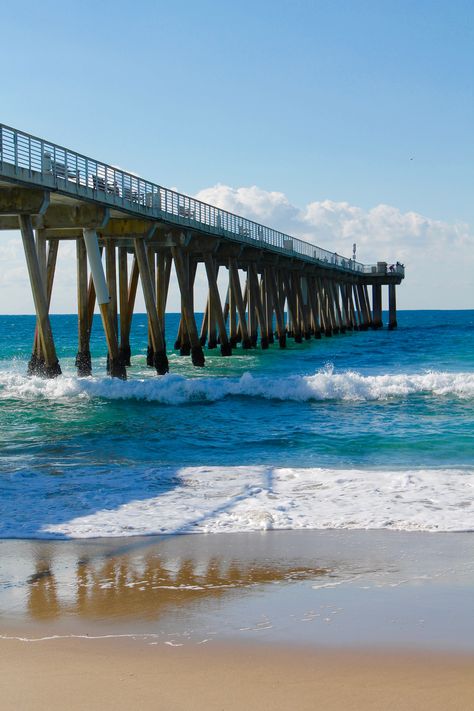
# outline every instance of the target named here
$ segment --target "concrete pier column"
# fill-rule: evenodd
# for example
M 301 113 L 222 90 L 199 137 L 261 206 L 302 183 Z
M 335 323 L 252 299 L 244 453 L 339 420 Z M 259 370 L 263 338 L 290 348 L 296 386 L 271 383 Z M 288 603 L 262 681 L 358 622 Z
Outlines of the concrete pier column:
M 239 321 L 239 330 L 241 335 L 242 347 L 244 349 L 248 349 L 251 347 L 251 343 L 247 326 L 246 315 L 246 309 L 242 295 L 237 263 L 235 259 L 229 259 L 229 268 L 231 288 L 232 294 L 235 299 L 236 308 L 238 313 Z
M 129 334 L 127 330 L 128 310 L 128 259 L 126 247 L 120 246 L 118 249 L 118 264 L 119 286 L 120 325 L 120 340 L 119 355 L 125 365 L 130 367 L 131 363 L 131 352 L 129 338 Z
M 210 303 L 219 332 L 219 336 L 222 356 L 228 356 L 232 355 L 232 349 L 228 338 L 217 282 L 217 270 L 212 256 L 209 252 L 204 255 L 204 261 L 209 287 L 209 291 Z
M 397 328 L 396 305 L 396 284 L 389 284 L 388 288 L 389 300 L 389 320 L 388 329 L 391 330 Z
M 49 309 L 46 291 L 42 276 L 42 270 L 39 263 L 33 230 L 31 216 L 27 215 L 19 215 L 19 221 L 30 281 L 36 311 L 38 332 L 45 363 L 43 373 L 46 377 L 55 377 L 62 374 L 57 357 L 48 313 Z
M 153 355 L 153 365 L 159 375 L 163 375 L 169 371 L 169 366 L 161 323 L 159 319 L 156 304 L 156 300 L 155 287 L 149 262 L 149 252 L 145 246 L 144 239 L 136 236 L 134 240 L 135 251 L 142 287 L 147 314 L 151 338 L 151 347 Z
M 95 290 L 97 301 L 101 315 L 108 348 L 110 374 L 114 377 L 126 379 L 126 370 L 124 365 L 119 356 L 119 352 L 116 329 L 113 315 L 110 310 L 110 297 L 101 258 L 98 241 L 97 234 L 94 229 L 83 229 L 83 235 Z
M 77 284 L 78 318 L 78 351 L 76 356 L 75 363 L 79 377 L 89 376 L 92 372 L 90 348 L 90 323 L 88 311 L 88 285 L 87 262 L 87 255 L 83 237 L 76 239 Z
M 382 286 L 379 284 L 374 284 L 372 287 L 372 296 L 373 314 L 373 318 L 372 327 L 375 329 L 381 328 L 383 326 L 382 317 Z
M 176 273 L 181 294 L 181 299 L 182 309 L 191 346 L 191 358 L 194 366 L 201 367 L 205 366 L 205 360 L 196 325 L 193 307 L 193 301 L 182 252 L 180 248 L 172 246 L 171 251 L 174 261 Z

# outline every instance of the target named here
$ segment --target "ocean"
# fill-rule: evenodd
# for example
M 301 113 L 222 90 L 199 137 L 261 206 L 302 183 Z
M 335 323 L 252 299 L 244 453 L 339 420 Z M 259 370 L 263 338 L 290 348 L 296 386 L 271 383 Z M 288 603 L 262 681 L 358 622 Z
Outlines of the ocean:
M 399 329 L 349 333 L 297 345 L 289 339 L 287 349 L 236 351 L 232 358 L 221 358 L 219 350 L 206 351 L 206 368 L 194 369 L 189 358 L 170 351 L 170 375 L 160 376 L 146 366 L 147 324 L 145 315 L 135 314 L 131 333 L 132 363 L 126 383 L 106 377 L 105 341 L 98 315 L 92 333 L 93 378 L 77 379 L 74 366 L 77 343 L 77 319 L 71 314 L 51 317 L 63 375 L 53 381 L 25 376 L 36 320 L 31 316 L 0 316 L 0 537 L 51 539 L 110 537 L 154 534 L 244 532 L 274 529 L 390 529 L 409 531 L 466 531 L 474 529 L 474 311 L 398 311 Z M 179 315 L 168 314 L 166 324 L 168 348 L 174 344 Z

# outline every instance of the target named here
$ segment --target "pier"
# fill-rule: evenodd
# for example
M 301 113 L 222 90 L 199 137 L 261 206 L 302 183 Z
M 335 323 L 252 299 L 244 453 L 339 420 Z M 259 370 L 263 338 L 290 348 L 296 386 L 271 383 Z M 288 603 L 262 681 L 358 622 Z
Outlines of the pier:
M 235 347 L 265 349 L 276 340 L 282 349 L 290 337 L 298 344 L 305 339 L 327 337 L 347 331 L 382 328 L 383 286 L 388 292 L 389 329 L 397 328 L 396 288 L 405 276 L 403 264 L 389 265 L 384 261 L 366 265 L 164 187 L 19 130 L 0 124 L 0 230 L 20 229 L 37 318 L 28 372 L 53 378 L 61 373 L 49 316 L 59 243 L 64 240 L 76 241 L 78 344 L 76 363 L 78 375 L 87 377 L 92 371 L 89 343 L 95 306 L 100 310 L 108 356 L 107 367 L 111 376 L 125 379 L 131 356 L 130 334 L 138 285 L 140 280 L 148 319 L 147 363 L 160 375 L 169 371 L 164 323 L 170 278 L 176 276 L 181 298 L 181 319 L 174 348 L 199 368 L 205 365 L 204 348 L 220 348 L 221 356 L 231 356 Z M 197 325 L 194 306 L 194 285 L 197 267 L 204 265 L 208 286 L 207 304 L 200 330 Z M 223 299 L 217 281 L 220 270 L 226 270 L 228 288 Z

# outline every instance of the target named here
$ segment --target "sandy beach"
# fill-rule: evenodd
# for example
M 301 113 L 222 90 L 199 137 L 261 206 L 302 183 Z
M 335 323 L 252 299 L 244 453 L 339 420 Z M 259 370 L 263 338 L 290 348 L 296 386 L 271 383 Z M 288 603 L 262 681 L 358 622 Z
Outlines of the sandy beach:
M 0 647 L 2 709 L 46 711 L 64 709 L 157 709 L 165 711 L 236 711 L 242 709 L 276 710 L 297 709 L 303 711 L 320 708 L 332 711 L 359 709 L 400 709 L 468 711 L 474 702 L 474 657 L 382 653 L 317 652 L 309 650 L 270 649 L 266 647 L 229 647 L 201 650 L 178 649 L 154 650 L 115 641 L 92 642 L 73 640 L 63 640 L 26 646 L 20 642 L 3 642 Z
M 0 541 L 0 652 L 2 709 L 152 709 L 177 710 L 290 709 L 471 709 L 474 703 L 474 638 L 472 604 L 474 573 L 474 538 L 468 534 L 426 534 L 371 531 L 279 532 L 253 534 L 173 537 L 83 541 Z

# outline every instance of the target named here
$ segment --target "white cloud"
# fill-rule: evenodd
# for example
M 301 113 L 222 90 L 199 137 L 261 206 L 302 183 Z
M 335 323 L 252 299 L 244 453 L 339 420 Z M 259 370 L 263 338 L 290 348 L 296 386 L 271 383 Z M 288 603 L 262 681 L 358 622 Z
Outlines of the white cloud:
M 474 229 L 463 222 L 446 222 L 411 212 L 402 212 L 394 206 L 380 204 L 368 210 L 347 203 L 328 200 L 314 201 L 303 207 L 293 206 L 282 192 L 266 191 L 256 186 L 234 188 L 219 184 L 200 191 L 195 197 L 293 235 L 345 256 L 351 256 L 353 242 L 357 242 L 357 258 L 367 264 L 381 260 L 389 262 L 402 261 L 406 266 L 406 278 L 398 293 L 399 308 L 474 308 Z M 21 241 L 18 233 L 0 233 L 0 309 L 2 313 L 33 313 L 33 306 Z M 73 242 L 64 242 L 60 246 L 52 303 L 52 312 L 75 312 L 75 246 Z M 206 298 L 205 280 L 201 269 L 196 280 L 196 308 L 202 310 Z M 169 310 L 179 311 L 179 292 L 173 276 L 169 298 Z M 145 310 L 140 293 L 137 299 L 137 310 Z
M 283 193 L 264 191 L 256 187 L 234 189 L 222 184 L 199 192 L 198 197 L 223 208 L 239 212 L 252 219 L 265 221 L 271 226 L 345 256 L 351 256 L 353 243 L 357 243 L 357 259 L 366 263 L 381 261 L 394 262 L 398 260 L 406 265 L 406 280 L 399 289 L 399 308 L 474 308 L 474 229 L 464 222 L 447 222 L 430 218 L 412 211 L 404 212 L 393 206 L 382 204 L 366 210 L 348 203 L 328 200 L 311 202 L 301 209 L 291 204 Z

